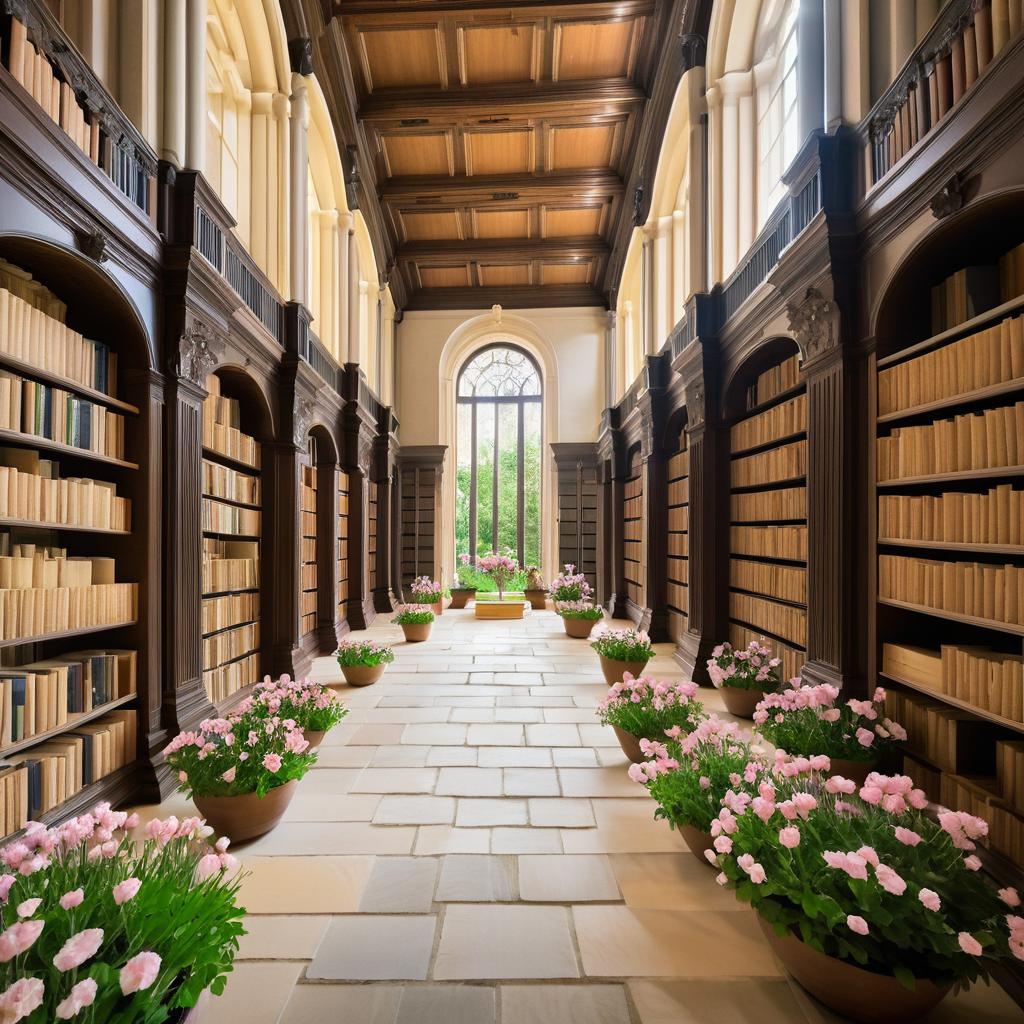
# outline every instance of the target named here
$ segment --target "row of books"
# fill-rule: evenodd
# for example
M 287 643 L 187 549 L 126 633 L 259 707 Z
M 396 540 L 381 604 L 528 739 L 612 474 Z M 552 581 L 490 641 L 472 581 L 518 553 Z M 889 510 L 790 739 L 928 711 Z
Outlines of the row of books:
M 238 541 L 222 539 L 203 538 L 202 578 L 204 594 L 253 588 L 259 586 L 259 544 L 255 541 Z
M 22 378 L 6 371 L 0 371 L 0 428 L 23 433 L 122 460 L 124 453 L 124 417 L 100 405 L 78 397 L 70 392 Z
M 805 561 L 807 557 L 807 527 L 795 526 L 770 526 L 760 527 L 734 526 L 730 528 L 730 543 L 732 556 L 751 555 L 766 558 Z
M 10 745 L 68 724 L 74 716 L 89 713 L 110 702 L 136 693 L 136 651 L 109 651 L 97 650 L 66 653 L 58 657 L 0 670 L 0 751 Z
M 226 533 L 248 536 L 256 536 L 260 535 L 261 513 L 255 510 L 227 504 L 205 497 L 202 503 L 202 529 L 209 532 Z
M 72 588 L 0 590 L 0 641 L 8 641 L 48 634 L 131 622 L 136 619 L 138 608 L 137 583 L 112 583 Z
M 806 518 L 806 487 L 795 487 L 766 490 L 762 492 L 731 494 L 730 499 L 730 518 L 733 523 L 797 520 Z
M 670 615 L 672 611 L 681 613 L 685 620 L 688 610 L 688 589 L 685 584 L 669 579 L 667 586 L 667 604 L 670 610 Z
M 316 562 L 302 562 L 300 569 L 300 590 L 303 592 L 316 592 L 317 588 L 317 583 Z
M 48 525 L 126 531 L 131 529 L 131 499 L 117 496 L 116 485 L 110 482 L 86 478 L 59 478 L 57 464 L 40 458 L 34 449 L 0 449 L 0 503 L 0 518 L 31 521 L 43 526 Z M 11 464 L 20 461 L 35 463 L 42 472 L 25 472 Z
M 806 570 L 801 568 L 734 558 L 730 562 L 730 587 L 748 591 L 783 600 L 799 603 L 806 603 Z
M 1024 568 L 1008 565 L 1000 566 L 968 562 L 942 561 L 900 556 L 880 555 L 878 564 L 879 598 L 896 600 L 962 615 L 1015 625 L 1024 625 Z
M 801 394 L 790 400 L 782 403 L 736 424 L 731 428 L 730 435 L 731 452 L 737 452 L 772 442 L 807 429 L 807 394 Z
M 895 429 L 890 436 L 877 438 L 877 478 L 879 482 L 936 474 L 946 474 L 964 471 L 1018 466 L 1024 463 L 1024 401 L 936 421 L 929 424 Z
M 671 481 L 687 477 L 689 472 L 689 451 L 685 449 L 677 452 L 670 457 L 668 463 L 668 478 Z M 683 441 L 685 444 L 685 434 Z
M 317 533 L 317 523 L 315 510 L 311 511 L 304 509 L 300 513 L 300 526 L 301 536 L 306 538 L 315 540 Z
M 883 673 L 899 679 L 905 679 L 941 694 L 945 694 L 979 709 L 1015 722 L 1024 722 L 1024 655 L 999 652 L 981 647 L 957 645 L 941 645 L 939 652 L 912 645 L 883 644 Z
M 779 364 L 761 373 L 747 390 L 746 403 L 747 409 L 753 409 L 795 386 L 800 382 L 799 356 L 795 354 Z
M 625 520 L 623 524 L 623 535 L 626 542 L 632 541 L 639 543 L 642 539 L 642 521 L 638 518 L 631 518 Z
M 220 464 L 204 458 L 202 465 L 203 481 L 203 494 L 253 505 L 260 505 L 260 478 Z
M 1024 544 L 1024 492 L 1006 484 L 997 486 L 984 493 L 945 492 L 937 496 L 920 496 L 880 494 L 878 498 L 879 517 L 878 530 L 880 538 L 1000 545 Z
M 203 639 L 203 659 L 204 669 L 208 670 L 234 660 L 241 656 L 259 648 L 260 644 L 260 634 L 259 623 L 255 622 L 209 636 Z
M 996 778 L 1000 794 L 1016 811 L 1024 813 L 1024 740 L 1002 740 L 996 742 Z
M 255 468 L 260 466 L 260 447 L 258 441 L 240 430 L 240 404 L 238 400 L 222 396 L 219 392 L 219 378 L 211 374 L 207 383 L 209 393 L 203 405 L 203 435 L 205 447 Z
M 688 504 L 689 482 L 688 476 L 676 479 L 670 481 L 668 485 L 668 503 L 672 506 L 684 505 Z
M 304 536 L 300 538 L 300 553 L 302 562 L 306 564 L 316 564 L 316 536 Z
M 63 324 L 66 320 L 67 306 L 56 294 L 24 268 L 0 257 L 0 287 L 37 310 Z
M 1000 293 L 1003 300 L 1007 301 L 1018 296 L 1024 295 L 1024 242 L 1007 251 L 999 260 L 998 264 Z M 1020 0 L 1012 0 L 1019 4 Z
M 684 533 L 688 532 L 689 518 L 689 508 L 685 505 L 680 506 L 670 506 L 668 510 L 668 529 L 670 533 Z
M 75 91 L 70 84 L 57 75 L 53 66 L 42 52 L 38 51 L 28 38 L 26 26 L 18 19 L 12 17 L 10 42 L 8 54 L 8 70 L 47 114 L 71 139 L 92 162 L 98 164 L 100 143 L 98 118 L 79 105 Z
M 805 610 L 763 598 L 733 591 L 729 594 L 729 610 L 730 618 L 758 628 L 800 647 L 806 647 L 807 629 L 807 614 Z
M 134 710 L 117 710 L 91 722 L 82 724 L 43 743 L 4 758 L 0 763 L 0 833 L 7 835 L 21 828 L 30 820 L 36 820 L 58 807 L 86 787 L 134 761 L 137 755 L 137 716 Z
M 1000 304 L 999 270 L 994 264 L 964 266 L 931 288 L 931 322 L 933 335 L 950 329 Z
M 667 562 L 667 575 L 670 581 L 674 581 L 678 583 L 684 584 L 688 583 L 688 558 L 685 553 L 681 554 L 672 550 L 670 546 Z
M 687 559 L 689 554 L 688 539 L 688 533 L 673 532 L 668 535 L 668 554 L 671 559 Z
M 728 639 L 734 648 L 744 649 L 754 640 L 771 649 L 773 657 L 777 657 L 781 660 L 780 671 L 782 679 L 788 680 L 799 676 L 806 658 L 805 653 L 773 637 L 767 637 L 756 630 L 735 622 L 730 622 Z
M 908 734 L 907 747 L 946 772 L 969 772 L 987 768 L 983 761 L 986 756 L 991 756 L 993 725 L 964 711 L 921 694 L 890 688 L 886 692 L 886 714 L 905 728 Z
M 881 371 L 878 375 L 878 396 L 879 414 L 884 415 L 958 396 L 982 388 L 1017 380 L 1024 386 L 1024 316 L 1003 319 L 1000 323 L 912 359 Z
M 202 630 L 205 635 L 237 625 L 257 620 L 259 616 L 259 593 L 250 593 L 227 594 L 217 597 L 207 597 L 202 599 Z
M 806 473 L 807 455 L 807 440 L 800 440 L 756 454 L 735 459 L 732 463 L 731 480 L 732 487 L 746 487 L 803 477 Z
M 337 529 L 338 551 L 336 565 L 336 589 L 337 617 L 340 621 L 346 617 L 346 604 L 349 596 L 348 577 L 348 515 L 349 477 L 346 472 L 339 470 L 337 474 L 337 487 L 338 509 Z
M 88 587 L 94 585 L 115 583 L 115 560 L 107 557 L 68 557 L 65 549 L 12 541 L 10 531 L 0 530 L 0 590 L 72 588 Z
M 214 704 L 219 704 L 245 687 L 257 681 L 260 677 L 260 657 L 258 653 L 254 653 L 238 660 L 203 672 L 204 687 L 208 697 Z

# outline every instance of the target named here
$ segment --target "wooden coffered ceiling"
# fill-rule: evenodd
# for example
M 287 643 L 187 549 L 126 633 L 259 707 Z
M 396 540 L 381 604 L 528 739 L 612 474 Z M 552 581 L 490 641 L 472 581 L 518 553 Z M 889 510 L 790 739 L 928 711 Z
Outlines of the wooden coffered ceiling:
M 435 308 L 606 304 L 615 247 L 622 244 L 624 220 L 631 223 L 633 196 L 629 193 L 659 60 L 664 56 L 666 19 L 681 0 L 602 0 L 496 4 L 467 0 L 335 0 L 333 14 L 355 117 L 363 178 L 369 170 L 379 210 L 379 228 L 388 235 L 392 280 L 405 296 L 405 308 Z

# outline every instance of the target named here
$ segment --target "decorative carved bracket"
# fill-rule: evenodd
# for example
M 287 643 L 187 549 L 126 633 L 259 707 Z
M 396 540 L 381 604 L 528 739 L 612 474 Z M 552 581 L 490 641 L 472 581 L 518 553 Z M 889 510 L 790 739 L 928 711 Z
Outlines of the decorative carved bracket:
M 101 230 L 95 228 L 90 231 L 85 229 L 76 233 L 76 242 L 81 252 L 96 263 L 102 263 L 108 259 L 107 248 L 107 239 Z
M 288 47 L 291 71 L 304 77 L 314 74 L 312 40 L 307 37 L 300 37 L 289 40 Z
M 296 446 L 304 449 L 310 427 L 314 421 L 316 407 L 314 403 L 307 398 L 296 402 L 293 419 L 293 439 Z
M 357 466 L 360 472 L 365 476 L 369 474 L 374 447 L 374 435 L 360 430 L 357 441 Z
M 803 300 L 797 304 L 788 304 L 787 309 L 788 319 L 801 353 L 801 362 L 806 362 L 838 344 L 838 307 L 834 301 L 827 298 L 816 288 L 808 288 Z
M 179 339 L 178 351 L 171 354 L 171 371 L 180 378 L 200 387 L 205 387 L 206 378 L 216 365 L 222 348 L 211 328 L 200 320 L 192 320 Z
M 684 384 L 685 403 L 687 414 L 687 429 L 691 430 L 704 424 L 705 418 L 705 392 L 703 379 L 696 379 Z
M 706 60 L 706 50 L 707 44 L 706 40 L 702 35 L 694 33 L 682 33 L 679 38 L 680 44 L 682 70 L 684 74 L 692 68 L 705 65 Z
M 961 209 L 965 201 L 965 187 L 966 183 L 957 172 L 939 191 L 931 200 L 930 207 L 935 219 L 942 219 L 955 213 Z

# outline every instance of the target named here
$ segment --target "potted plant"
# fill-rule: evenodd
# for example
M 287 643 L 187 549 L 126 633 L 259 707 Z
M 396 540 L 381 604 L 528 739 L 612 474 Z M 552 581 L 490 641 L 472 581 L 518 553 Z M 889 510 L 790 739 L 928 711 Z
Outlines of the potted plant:
M 466 607 L 468 600 L 475 598 L 477 589 L 475 584 L 476 574 L 469 555 L 464 553 L 459 557 L 460 564 L 456 574 L 456 585 L 451 588 L 451 609 L 462 609 Z
M 651 741 L 663 743 L 666 736 L 677 738 L 692 731 L 703 717 L 702 704 L 695 699 L 699 687 L 693 682 L 667 683 L 643 676 L 636 678 L 626 671 L 622 681 L 614 683 L 609 693 L 598 705 L 597 714 L 601 723 L 612 727 L 623 751 L 634 764 L 639 764 L 658 753 L 650 747 Z
M 555 611 L 562 619 L 565 631 L 568 636 L 574 638 L 585 639 L 589 637 L 595 624 L 603 619 L 603 611 L 600 606 L 592 604 L 588 601 L 566 601 L 555 604 Z
M 768 742 L 792 755 L 824 754 L 830 758 L 832 771 L 862 784 L 868 774 L 877 764 L 884 751 L 907 738 L 906 732 L 900 724 L 884 716 L 885 690 L 877 687 L 870 700 L 851 699 L 836 707 L 839 690 L 830 684 L 803 685 L 801 679 L 794 679 L 780 693 L 768 694 L 757 706 L 753 717 L 760 733 Z
M 236 954 L 245 911 L 237 902 L 240 879 L 226 839 L 209 845 L 211 831 L 200 818 L 150 820 L 138 844 L 128 833 L 139 826 L 138 815 L 115 812 L 106 803 L 51 830 L 31 821 L 22 837 L 0 849 L 0 898 L 3 902 L 0 938 L 0 1020 L 38 1023 L 60 1020 L 139 1024 L 189 1012 L 208 988 L 219 995 Z
M 439 616 L 443 613 L 444 601 L 444 590 L 441 584 L 431 579 L 427 575 L 415 579 L 410 586 L 413 602 L 417 604 L 429 606 L 435 616 Z
M 773 691 L 778 687 L 780 659 L 773 657 L 770 649 L 755 640 L 751 642 L 745 650 L 737 650 L 727 641 L 712 650 L 712 656 L 707 662 L 708 674 L 714 686 L 722 691 L 723 702 L 728 712 L 741 718 L 752 718 L 755 707 L 767 692 Z
M 377 682 L 383 674 L 387 665 L 394 661 L 394 653 L 389 646 L 369 640 L 347 638 L 340 643 L 335 655 L 347 683 L 351 686 L 364 686 Z
M 1024 960 L 1024 918 L 1012 912 L 1021 902 L 1014 889 L 997 890 L 981 869 L 974 845 L 988 834 L 987 822 L 965 812 L 940 811 L 937 817 L 927 812 L 928 798 L 908 777 L 870 774 L 860 792 L 851 780 L 810 771 L 787 774 L 777 768 L 759 783 L 759 796 L 723 805 L 723 830 L 729 841 L 714 855 L 721 869 L 720 882 L 734 887 L 738 898 L 754 907 L 773 950 L 802 985 L 829 1008 L 854 1021 L 911 1022 L 937 1004 L 953 985 L 968 986 L 1012 956 Z
M 546 609 L 547 588 L 539 567 L 532 566 L 526 568 L 526 579 L 524 594 L 533 610 L 542 610 Z
M 571 564 L 565 564 L 563 571 L 553 579 L 549 588 L 549 594 L 552 600 L 556 605 L 563 602 L 582 601 L 589 600 L 592 595 L 592 590 L 584 574 L 574 572 L 575 566 Z
M 505 591 L 510 581 L 520 573 L 518 560 L 510 555 L 492 552 L 478 560 L 478 569 L 489 576 L 496 586 L 498 595 L 497 601 L 483 601 L 478 597 L 475 604 L 475 614 L 477 618 L 492 619 L 502 619 L 523 618 L 524 601 L 505 601 Z
M 629 774 L 635 780 L 645 785 L 658 806 L 654 817 L 668 821 L 670 827 L 678 830 L 693 854 L 706 864 L 705 851 L 711 849 L 723 830 L 719 818 L 723 798 L 730 791 L 736 794 L 755 792 L 752 787 L 755 776 L 767 769 L 766 763 L 753 752 L 748 738 L 741 733 L 737 724 L 712 715 L 703 719 L 688 733 L 679 736 L 678 742 L 668 742 L 665 749 L 655 751 L 655 757 L 643 764 L 630 766 Z
M 327 733 L 345 717 L 348 712 L 336 695 L 326 686 L 304 679 L 300 681 L 291 679 L 286 673 L 275 683 L 268 675 L 255 688 L 253 694 L 239 705 L 239 709 L 251 707 L 253 711 L 266 717 L 277 716 L 284 720 L 291 720 L 301 729 L 312 750 L 317 750 Z
M 591 646 L 598 654 L 604 676 L 609 685 L 621 681 L 626 673 L 636 676 L 640 675 L 653 653 L 647 632 L 630 629 L 612 629 L 602 623 L 593 632 Z
M 264 834 L 276 826 L 285 812 L 299 781 L 316 761 L 316 754 L 309 752 L 309 743 L 295 723 L 275 715 L 269 716 L 247 699 L 229 717 L 204 720 L 197 730 L 180 733 L 165 748 L 167 762 L 178 775 L 180 789 L 195 802 L 196 806 L 217 832 L 237 842 Z
M 407 643 L 426 641 L 429 637 L 435 616 L 428 606 L 415 604 L 406 604 L 397 607 L 392 622 L 401 626 Z

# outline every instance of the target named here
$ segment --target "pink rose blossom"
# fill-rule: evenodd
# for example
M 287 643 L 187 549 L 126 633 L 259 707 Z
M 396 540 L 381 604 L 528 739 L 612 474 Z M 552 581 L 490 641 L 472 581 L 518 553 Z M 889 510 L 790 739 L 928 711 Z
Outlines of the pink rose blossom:
M 728 876 L 724 872 L 720 872 L 716 877 L 715 881 L 718 885 L 723 886 L 727 885 L 729 881 Z
M 958 936 L 958 940 L 960 947 L 964 953 L 974 956 L 980 956 L 983 951 L 981 944 L 968 932 L 960 932 Z
M 104 932 L 102 928 L 92 928 L 80 932 L 70 937 L 64 944 L 53 960 L 54 966 L 61 971 L 69 971 L 77 968 L 96 954 L 103 942 Z
M 789 826 L 780 830 L 779 835 L 779 840 L 782 846 L 791 849 L 797 847 L 800 842 L 800 833 L 799 829 L 793 826 Z
M 7 990 L 0 995 L 0 1018 L 7 1024 L 13 1024 L 29 1016 L 42 1004 L 45 992 L 43 980 L 36 978 L 21 978 L 13 983 Z
M 733 842 L 731 838 L 725 835 L 720 835 L 714 839 L 713 844 L 714 848 L 718 853 L 727 854 L 731 852 L 733 847 Z
M 862 917 L 854 915 L 849 915 L 846 920 L 847 925 L 850 930 L 860 935 L 866 935 L 870 932 L 866 920 Z
M 82 904 L 84 900 L 84 890 L 79 888 L 65 893 L 60 899 L 60 904 L 63 909 L 69 910 Z
M 34 898 L 23 901 L 17 908 L 18 917 L 27 918 L 32 916 L 36 911 L 42 902 L 42 898 Z
M 79 982 L 73 987 L 68 995 L 56 1008 L 56 1018 L 63 1020 L 70 1019 L 77 1015 L 82 1009 L 92 1005 L 95 1000 L 97 989 L 97 982 L 90 977 Z
M 982 863 L 980 859 L 975 855 L 970 855 L 964 859 L 964 864 L 970 871 L 977 871 L 981 869 Z
M 144 951 L 131 958 L 120 971 L 120 987 L 123 995 L 129 995 L 135 992 L 147 989 L 156 981 L 161 965 L 161 957 L 154 952 Z
M 221 870 L 221 860 L 219 855 L 212 853 L 203 856 L 198 862 L 196 870 L 196 878 L 198 882 L 204 881 Z
M 858 855 L 864 859 L 869 864 L 877 868 L 879 864 L 879 858 L 877 853 L 872 847 L 864 846 L 857 851 Z
M 236 772 L 236 766 L 233 765 L 222 774 L 222 780 L 230 785 L 235 780 Z
M 887 865 L 880 864 L 875 868 L 876 878 L 885 890 L 891 894 L 899 896 L 906 890 L 907 883 L 897 872 Z
M 1008 906 L 1012 908 L 1016 908 L 1020 905 L 1021 901 L 1016 889 L 1011 887 L 999 889 L 998 894 L 1001 900 Z
M 6 963 L 30 948 L 38 938 L 44 927 L 44 922 L 40 920 L 17 921 L 0 934 L 0 963 Z
M 0 903 L 6 903 L 11 888 L 17 879 L 17 876 L 8 873 L 0 876 Z
M 940 898 L 937 893 L 932 890 L 923 887 L 918 894 L 918 898 L 922 905 L 934 912 L 939 912 L 941 905 Z
M 922 841 L 922 837 L 914 831 L 898 825 L 895 829 L 895 836 L 898 841 L 904 845 L 913 847 L 917 845 Z
M 113 894 L 116 905 L 121 905 L 133 899 L 137 894 L 141 885 L 141 881 L 137 878 L 133 877 L 123 881 L 117 885 L 113 887 Z
M 280 755 L 273 753 L 269 753 L 264 756 L 262 763 L 264 768 L 273 773 L 275 773 L 281 769 L 282 761 Z

